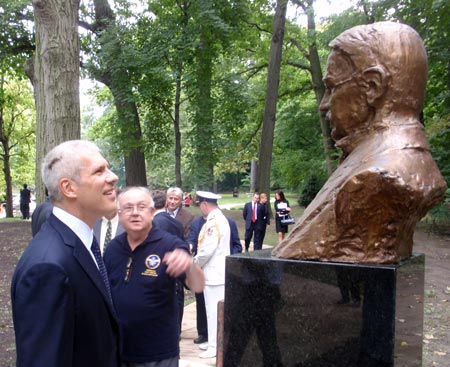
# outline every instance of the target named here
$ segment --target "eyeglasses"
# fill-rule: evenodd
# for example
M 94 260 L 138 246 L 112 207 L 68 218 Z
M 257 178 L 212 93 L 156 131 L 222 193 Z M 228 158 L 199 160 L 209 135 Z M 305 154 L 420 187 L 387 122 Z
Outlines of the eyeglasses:
M 135 210 L 138 212 L 143 212 L 149 209 L 150 207 L 147 205 L 143 204 L 140 204 L 136 205 L 129 205 L 125 206 L 118 211 L 126 215 L 131 215 Z
M 132 257 L 129 257 L 126 268 L 125 276 L 124 280 L 126 281 L 124 282 L 129 282 L 131 276 L 132 268 L 132 264 L 133 260 Z

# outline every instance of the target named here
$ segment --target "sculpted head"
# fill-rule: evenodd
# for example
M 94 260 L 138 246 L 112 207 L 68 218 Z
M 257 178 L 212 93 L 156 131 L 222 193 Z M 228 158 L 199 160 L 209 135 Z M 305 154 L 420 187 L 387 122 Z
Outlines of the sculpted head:
M 337 143 L 344 138 L 350 139 L 354 135 L 371 129 L 388 125 L 395 120 L 395 124 L 412 118 L 417 119 L 423 105 L 427 74 L 427 57 L 423 43 L 419 35 L 409 26 L 391 22 L 381 22 L 373 24 L 357 26 L 345 31 L 329 43 L 332 50 L 329 56 L 324 81 L 327 89 L 320 106 L 321 111 L 326 112 L 332 126 L 332 137 Z

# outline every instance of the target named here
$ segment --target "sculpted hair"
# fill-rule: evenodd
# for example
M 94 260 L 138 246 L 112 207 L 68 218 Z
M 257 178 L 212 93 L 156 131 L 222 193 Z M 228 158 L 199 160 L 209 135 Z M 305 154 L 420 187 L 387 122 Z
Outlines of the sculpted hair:
M 123 195 L 130 191 L 135 190 L 141 191 L 145 193 L 149 197 L 150 207 L 153 208 L 155 207 L 154 202 L 152 196 L 152 194 L 148 188 L 141 186 L 129 186 L 122 190 L 118 196 L 117 201 L 117 207 L 119 211 L 121 207 L 120 204 L 120 202 Z
M 50 199 L 54 202 L 62 201 L 62 196 L 59 187 L 59 181 L 63 178 L 67 178 L 79 183 L 81 170 L 83 169 L 81 162 L 83 156 L 79 153 L 100 152 L 99 148 L 94 143 L 83 140 L 71 140 L 60 144 L 48 152 L 43 161 L 41 171 L 43 181 L 48 191 Z
M 173 194 L 179 196 L 181 198 L 183 198 L 183 192 L 180 188 L 176 187 L 172 187 L 168 189 L 167 190 L 167 196 Z
M 380 67 L 384 70 L 387 81 L 388 87 L 384 102 L 391 105 L 391 109 L 406 108 L 417 113 L 421 111 L 425 94 L 427 74 L 427 56 L 423 41 L 415 30 L 407 25 L 391 22 L 378 22 L 373 24 L 357 26 L 345 31 L 333 40 L 329 45 L 334 51 L 338 52 L 349 60 L 353 66 L 355 71 L 361 73 L 370 68 Z

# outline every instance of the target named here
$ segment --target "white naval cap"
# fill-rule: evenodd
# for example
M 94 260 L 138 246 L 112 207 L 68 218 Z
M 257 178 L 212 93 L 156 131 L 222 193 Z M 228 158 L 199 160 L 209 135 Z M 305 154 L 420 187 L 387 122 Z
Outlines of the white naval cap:
M 200 202 L 204 201 L 213 203 L 217 203 L 217 200 L 221 198 L 221 196 L 211 192 L 203 191 L 197 191 L 196 194 L 199 201 Z

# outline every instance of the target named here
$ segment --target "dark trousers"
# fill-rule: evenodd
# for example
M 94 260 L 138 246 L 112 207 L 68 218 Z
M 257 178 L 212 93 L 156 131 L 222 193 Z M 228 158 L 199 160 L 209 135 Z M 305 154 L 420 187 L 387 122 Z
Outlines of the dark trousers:
M 245 242 L 245 250 L 248 251 L 249 247 L 252 237 L 253 237 L 254 246 L 254 250 L 258 250 L 262 249 L 263 230 L 258 229 L 256 223 L 251 223 L 250 227 L 246 229 L 244 238 Z
M 30 208 L 29 203 L 21 203 L 20 206 L 21 213 L 22 215 L 22 219 L 29 219 L 30 217 Z
M 180 335 L 181 333 L 182 326 L 182 322 L 184 311 L 184 286 L 182 282 L 178 280 L 176 282 L 176 290 L 178 309 L 179 321 L 179 325 Z
M 203 336 L 207 338 L 208 338 L 207 319 L 207 318 L 204 295 L 203 293 L 197 293 L 195 294 L 196 300 L 196 304 L 197 324 L 197 328 L 198 336 Z

